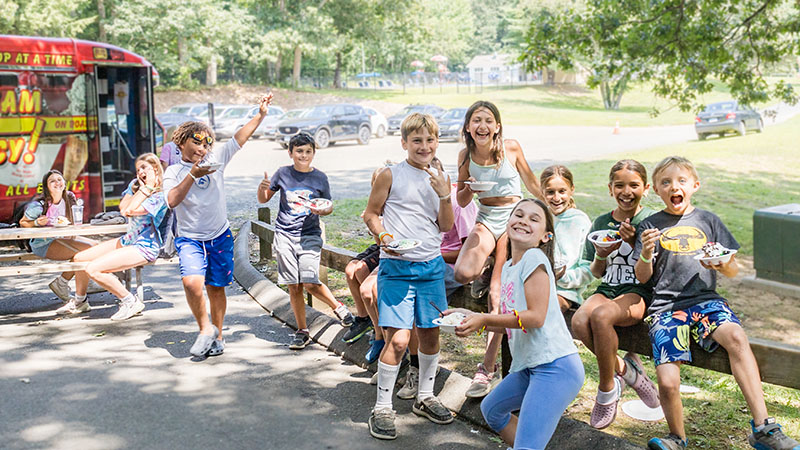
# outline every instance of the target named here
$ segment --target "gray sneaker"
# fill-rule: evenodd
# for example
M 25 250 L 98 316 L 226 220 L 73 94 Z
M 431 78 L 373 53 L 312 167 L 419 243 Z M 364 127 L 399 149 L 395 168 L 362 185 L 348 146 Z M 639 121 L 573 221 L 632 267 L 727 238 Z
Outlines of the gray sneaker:
M 220 355 L 224 352 L 225 344 L 224 339 L 220 340 L 215 338 L 206 356 L 216 356 Z
M 765 420 L 763 429 L 759 431 L 755 431 L 755 425 L 753 420 L 751 420 L 751 428 L 753 432 L 748 438 L 749 444 L 756 449 L 773 450 L 800 450 L 800 443 L 784 434 L 781 425 L 778 424 L 775 419 L 770 417 Z
M 289 349 L 296 350 L 300 350 L 312 343 L 311 339 L 308 332 L 302 331 L 297 331 L 294 336 L 293 341 L 289 344 Z
M 54 293 L 65 303 L 69 302 L 71 298 L 70 289 L 68 283 L 61 278 L 61 276 L 58 276 L 52 281 L 48 285 L 52 292 Z
M 406 400 L 415 398 L 417 395 L 418 389 L 419 369 L 416 367 L 412 366 L 408 369 L 405 382 L 403 386 L 397 393 L 398 398 Z
M 61 315 L 69 315 L 82 313 L 87 312 L 91 310 L 91 308 L 87 301 L 85 300 L 79 303 L 72 297 L 65 305 L 61 307 L 56 310 L 56 314 Z
M 134 299 L 136 300 L 128 302 L 124 302 L 120 304 L 119 309 L 110 319 L 113 321 L 119 321 L 126 320 L 142 312 L 146 308 L 143 302 L 137 298 Z
M 209 352 L 213 343 L 219 335 L 219 331 L 216 327 L 212 325 L 213 333 L 210 335 L 198 334 L 196 340 L 190 349 L 190 354 L 197 357 L 201 357 L 205 355 Z
M 334 310 L 335 315 L 339 318 L 343 327 L 351 327 L 355 321 L 354 317 L 350 311 L 348 310 L 346 305 L 342 304 Z
M 451 411 L 443 405 L 437 397 L 433 396 L 420 400 L 415 401 L 412 410 L 415 414 L 426 417 L 433 422 L 439 424 L 448 424 L 454 421 L 454 417 Z
M 95 282 L 96 281 L 90 279 L 88 284 L 87 286 L 86 293 L 89 294 L 105 292 L 107 290 L 101 286 Z
M 368 423 L 370 434 L 374 437 L 379 439 L 388 440 L 396 439 L 395 415 L 395 411 L 389 408 L 381 408 L 379 409 L 373 409 Z

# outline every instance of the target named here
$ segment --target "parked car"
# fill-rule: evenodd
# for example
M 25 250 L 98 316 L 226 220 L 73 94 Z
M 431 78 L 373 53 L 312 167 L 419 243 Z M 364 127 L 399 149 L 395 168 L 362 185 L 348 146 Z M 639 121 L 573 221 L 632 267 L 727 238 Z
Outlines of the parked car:
M 392 135 L 399 132 L 402 121 L 409 115 L 413 113 L 419 113 L 430 114 L 438 119 L 446 110 L 435 105 L 408 105 L 398 113 L 388 118 L 388 126 L 387 131 L 389 135 Z
M 388 127 L 388 121 L 384 115 L 371 108 L 363 108 L 370 117 L 371 128 L 374 134 L 378 138 L 382 138 L 386 135 L 386 131 Z
M 218 138 L 232 137 L 235 133 L 258 113 L 260 107 L 251 105 L 236 105 L 227 109 L 216 121 L 214 131 Z M 267 117 L 264 118 L 252 136 L 256 138 L 263 137 L 268 137 L 268 126 L 273 124 L 273 128 L 284 114 L 284 110 L 280 107 L 271 105 L 268 109 Z
M 296 118 L 306 111 L 306 109 L 294 109 L 287 111 L 280 116 L 273 120 L 271 120 L 264 126 L 264 130 L 263 137 L 264 137 L 270 140 L 275 140 L 277 133 L 277 128 L 280 122 Z M 269 117 L 264 120 L 267 121 Z
M 168 110 L 168 113 L 172 113 L 185 114 L 193 117 L 195 120 L 203 122 L 210 125 L 209 118 L 208 103 L 189 103 L 174 106 Z M 233 106 L 240 106 L 238 105 L 218 104 L 214 102 L 214 113 L 215 123 L 224 114 L 227 109 Z
M 439 131 L 439 140 L 452 139 L 460 142 L 463 138 L 461 131 L 464 123 L 467 108 L 454 108 L 449 110 L 438 119 Z
M 276 139 L 284 148 L 288 148 L 288 143 L 292 136 L 301 132 L 310 133 L 314 138 L 318 148 L 325 148 L 332 142 L 355 139 L 360 144 L 364 145 L 368 143 L 372 133 L 369 116 L 361 106 L 349 104 L 328 104 L 315 106 L 305 111 L 300 117 L 279 122 Z
M 726 132 L 732 131 L 741 136 L 745 135 L 748 130 L 754 130 L 760 133 L 763 129 L 763 120 L 760 114 L 748 106 L 741 105 L 735 100 L 709 104 L 695 119 L 695 130 L 699 140 L 703 140 L 711 134 L 718 134 L 721 138 Z

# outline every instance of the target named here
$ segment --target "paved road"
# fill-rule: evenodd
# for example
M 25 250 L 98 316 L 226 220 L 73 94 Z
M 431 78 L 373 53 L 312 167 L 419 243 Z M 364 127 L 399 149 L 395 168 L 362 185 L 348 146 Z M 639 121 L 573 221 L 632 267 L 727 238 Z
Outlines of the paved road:
M 7 449 L 228 449 L 377 449 L 472 449 L 505 448 L 489 440 L 489 436 L 460 421 L 446 426 L 436 425 L 411 413 L 409 401 L 397 401 L 399 439 L 380 443 L 369 436 L 366 424 L 376 389 L 367 383 L 371 374 L 314 344 L 300 353 L 288 349 L 292 331 L 267 315 L 238 286 L 229 288 L 228 326 L 225 331 L 228 347 L 224 355 L 203 361 L 191 361 L 188 351 L 197 332 L 177 280 L 177 266 L 146 267 L 145 279 L 152 288 L 147 290 L 145 314 L 123 323 L 112 323 L 108 318 L 116 309 L 109 294 L 90 295 L 90 314 L 57 321 L 53 312 L 61 303 L 45 287 L 51 276 L 5 279 L 0 284 L 0 411 L 0 447 Z

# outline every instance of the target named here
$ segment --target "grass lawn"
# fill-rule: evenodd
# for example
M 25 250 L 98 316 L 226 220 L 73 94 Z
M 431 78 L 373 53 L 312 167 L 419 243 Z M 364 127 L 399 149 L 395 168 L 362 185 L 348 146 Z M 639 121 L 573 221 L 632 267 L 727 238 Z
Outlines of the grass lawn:
M 516 87 L 494 87 L 487 85 L 477 91 L 473 88 L 460 87 L 457 93 L 455 87 L 431 87 L 426 88 L 424 93 L 421 88 L 407 88 L 405 93 L 401 90 L 379 90 L 361 89 L 312 91 L 358 98 L 384 101 L 402 104 L 421 103 L 433 103 L 445 108 L 466 107 L 478 100 L 488 100 L 496 103 L 502 114 L 503 121 L 510 125 L 570 125 L 613 126 L 618 119 L 624 127 L 639 126 L 678 125 L 693 124 L 694 116 L 693 112 L 682 112 L 676 108 L 671 108 L 668 102 L 654 98 L 649 84 L 637 83 L 623 96 L 620 111 L 605 111 L 598 91 L 579 86 L 546 86 L 540 85 Z M 723 84 L 717 84 L 714 90 L 702 99 L 707 103 L 730 99 L 729 90 Z M 649 115 L 655 106 L 662 113 L 654 118 Z M 786 82 L 796 82 L 800 80 L 791 79 Z
M 587 162 L 568 164 L 576 179 L 576 200 L 579 207 L 593 217 L 613 209 L 615 205 L 607 193 L 608 171 L 618 158 L 634 158 L 644 163 L 651 171 L 657 161 L 668 155 L 684 155 L 696 164 L 703 184 L 692 200 L 696 206 L 711 210 L 720 216 L 742 245 L 743 260 L 749 261 L 753 252 L 752 217 L 755 209 L 800 201 L 800 151 L 796 150 L 800 137 L 800 116 L 783 124 L 766 128 L 762 134 L 697 141 Z M 750 417 L 742 395 L 733 377 L 687 366 L 682 369 L 682 382 L 701 388 L 700 393 L 683 395 L 686 425 L 692 448 L 717 449 L 747 449 L 748 423 Z M 359 252 L 373 241 L 359 216 L 366 205 L 366 199 L 336 200 L 333 214 L 325 218 L 328 244 Z M 769 412 L 781 422 L 786 433 L 800 439 L 800 391 L 765 384 L 766 399 Z M 479 338 L 458 339 L 451 335 L 442 335 L 442 364 L 467 376 L 472 375 L 476 363 L 482 359 L 484 342 Z M 586 369 L 586 383 L 579 396 L 567 411 L 569 417 L 588 422 L 597 386 L 597 368 L 595 358 L 582 346 L 579 350 Z M 620 412 L 614 424 L 605 431 L 642 445 L 651 437 L 664 435 L 667 431 L 665 422 L 647 423 L 632 419 Z M 342 273 L 329 271 L 329 286 L 338 299 L 353 305 Z M 743 318 L 758 326 L 775 327 L 775 322 L 761 320 L 758 316 L 775 314 L 775 308 L 764 305 L 755 307 L 751 313 L 743 314 Z M 661 200 L 651 192 L 645 203 L 656 209 L 664 208 Z M 759 299 L 744 296 L 731 298 L 734 304 L 758 304 Z M 653 364 L 645 358 L 647 373 L 655 380 Z M 623 400 L 634 400 L 635 394 L 629 389 L 624 393 Z M 787 329 L 785 333 L 794 333 L 796 324 Z M 760 335 L 757 329 L 750 335 Z

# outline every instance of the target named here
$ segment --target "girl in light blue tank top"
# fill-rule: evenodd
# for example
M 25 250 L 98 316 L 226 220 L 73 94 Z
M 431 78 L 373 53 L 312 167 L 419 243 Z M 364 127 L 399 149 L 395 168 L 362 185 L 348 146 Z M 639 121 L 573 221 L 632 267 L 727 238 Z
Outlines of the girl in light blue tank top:
M 478 194 L 479 210 L 475 225 L 463 246 L 455 265 L 455 279 L 464 285 L 481 277 L 482 284 L 489 286 L 489 311 L 495 311 L 499 306 L 501 264 L 495 264 L 493 269 L 485 267 L 491 254 L 505 255 L 507 251 L 506 224 L 514 206 L 522 197 L 521 183 L 525 182 L 528 191 L 541 198 L 538 180 L 528 165 L 519 143 L 514 140 L 503 140 L 500 113 L 494 104 L 479 100 L 468 109 L 462 129 L 466 148 L 460 152 L 458 166 L 459 181 L 457 199 L 460 206 L 465 207 Z M 483 397 L 489 392 L 496 370 L 496 359 L 502 336 L 489 333 L 486 352 L 483 363 L 479 365 L 472 385 L 466 394 L 471 397 Z M 473 189 L 467 181 L 484 181 L 493 183 L 489 189 L 483 190 Z M 474 297 L 482 296 L 476 282 L 472 285 Z M 505 260 L 501 255 L 497 260 Z
M 463 309 L 457 310 L 467 316 L 456 329 L 456 335 L 463 337 L 486 330 L 507 334 L 513 359 L 509 375 L 481 402 L 481 410 L 486 421 L 513 448 L 544 449 L 553 434 L 561 416 L 580 391 L 584 380 L 584 369 L 560 309 L 552 266 L 555 242 L 553 217 L 544 203 L 537 199 L 525 199 L 516 205 L 508 222 L 507 231 L 511 252 L 503 267 L 501 304 L 499 314 L 479 314 Z M 511 415 L 511 411 L 520 410 L 518 418 Z

